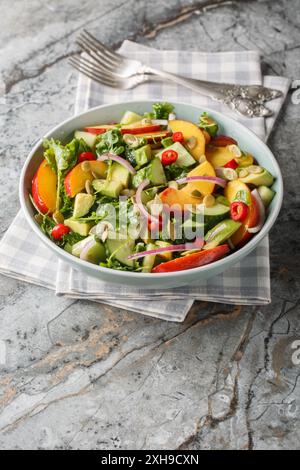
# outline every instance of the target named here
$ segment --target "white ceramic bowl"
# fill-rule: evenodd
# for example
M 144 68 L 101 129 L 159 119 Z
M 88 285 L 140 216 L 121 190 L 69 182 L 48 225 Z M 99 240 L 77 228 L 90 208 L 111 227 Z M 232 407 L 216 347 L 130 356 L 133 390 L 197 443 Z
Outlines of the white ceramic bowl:
M 175 287 L 189 284 L 198 280 L 204 280 L 226 270 L 249 254 L 268 233 L 275 222 L 281 207 L 283 195 L 283 184 L 280 169 L 271 151 L 254 133 L 233 119 L 207 108 L 201 108 L 187 104 L 173 102 L 176 114 L 180 119 L 198 122 L 199 116 L 205 111 L 218 121 L 221 133 L 232 137 L 237 140 L 242 148 L 255 156 L 259 163 L 272 173 L 276 179 L 274 186 L 276 194 L 268 211 L 268 215 L 263 229 L 250 240 L 244 247 L 224 258 L 211 264 L 190 270 L 159 274 L 119 271 L 101 267 L 76 258 L 54 244 L 40 229 L 34 218 L 34 209 L 29 198 L 32 179 L 43 158 L 42 138 L 33 148 L 27 158 L 21 173 L 19 191 L 21 206 L 27 221 L 32 229 L 43 243 L 58 256 L 78 270 L 82 271 L 89 275 L 108 282 L 130 285 L 140 288 Z M 142 115 L 145 111 L 151 111 L 153 101 L 134 101 L 96 107 L 84 113 L 66 120 L 47 133 L 44 138 L 54 138 L 65 142 L 72 137 L 73 132 L 86 126 L 107 122 L 119 121 L 123 113 L 129 109 Z

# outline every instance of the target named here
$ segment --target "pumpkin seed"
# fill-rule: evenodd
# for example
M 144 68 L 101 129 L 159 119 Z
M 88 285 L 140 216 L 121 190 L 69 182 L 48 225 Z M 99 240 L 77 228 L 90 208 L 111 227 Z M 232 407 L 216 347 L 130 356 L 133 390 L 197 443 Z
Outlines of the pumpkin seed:
M 186 144 L 190 150 L 192 150 L 196 147 L 197 143 L 197 140 L 195 136 L 192 136 L 187 139 Z
M 92 184 L 90 180 L 87 180 L 85 184 L 85 189 L 87 193 L 88 194 L 92 194 L 90 195 L 94 194 L 94 190 Z
M 204 195 L 203 202 L 206 208 L 209 208 L 214 206 L 215 204 L 215 197 L 212 195 L 210 194 L 205 196 Z
M 87 172 L 89 172 L 91 168 L 89 161 L 85 160 L 87 161 L 83 161 L 81 164 L 81 167 L 82 171 Z
M 52 217 L 56 224 L 60 224 L 64 222 L 64 218 L 62 214 L 58 211 L 55 211 L 52 216 Z

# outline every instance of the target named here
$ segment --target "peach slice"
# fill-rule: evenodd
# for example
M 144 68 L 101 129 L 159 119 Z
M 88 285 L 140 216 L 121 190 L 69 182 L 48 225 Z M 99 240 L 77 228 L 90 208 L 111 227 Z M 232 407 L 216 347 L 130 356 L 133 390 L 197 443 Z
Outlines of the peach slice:
M 218 147 L 213 146 L 209 145 L 206 149 L 206 156 L 208 160 L 214 167 L 214 168 L 223 167 L 230 161 L 235 158 L 235 156 L 230 150 L 230 146 Z
M 64 182 L 65 189 L 68 196 L 72 198 L 76 196 L 76 194 L 82 191 L 85 187 L 86 181 L 88 180 L 92 181 L 94 178 L 92 172 L 97 174 L 99 178 L 105 178 L 106 176 L 107 167 L 106 163 L 98 161 L 89 161 L 87 167 L 88 165 L 90 169 L 88 171 L 84 171 L 82 163 L 78 164 L 66 175 Z M 83 162 L 84 163 L 88 162 Z
M 185 205 L 192 205 L 201 203 L 201 198 L 196 198 L 194 197 L 190 194 L 183 192 L 183 190 L 178 190 L 174 188 L 167 188 L 159 195 L 162 202 L 162 203 L 167 205 L 170 207 L 174 206 L 176 209 L 176 206 L 180 207 L 183 210 Z
M 177 204 L 183 209 L 185 205 L 190 204 L 198 204 L 202 203 L 202 196 L 210 194 L 214 191 L 215 183 L 205 182 L 189 182 L 185 187 L 179 190 L 178 189 L 170 188 L 165 189 L 160 195 L 162 202 L 170 206 Z M 188 176 L 215 176 L 215 172 L 214 169 L 210 163 L 205 161 L 188 173 Z M 197 191 L 199 193 L 199 197 L 195 197 L 193 194 L 193 191 Z
M 189 182 L 181 191 L 184 193 L 192 194 L 191 193 L 196 190 L 204 196 L 213 193 L 215 184 L 210 182 Z M 214 168 L 208 161 L 204 161 L 204 162 L 200 164 L 195 168 L 188 173 L 188 177 L 199 176 L 208 176 L 215 177 L 216 175 Z
M 186 142 L 193 137 L 196 139 L 196 143 L 194 147 L 188 149 L 189 151 L 196 160 L 199 160 L 201 156 L 205 154 L 205 150 L 206 142 L 204 135 L 200 128 L 199 128 L 194 124 L 190 122 L 186 121 L 178 120 L 169 120 L 169 126 L 173 133 L 178 132 L 182 132 L 185 142 Z
M 56 174 L 51 168 L 48 164 L 46 160 L 43 160 L 34 176 L 32 183 L 32 196 L 35 203 L 38 209 L 44 214 L 48 213 L 50 214 L 54 212 L 56 207 L 56 193 L 57 179 Z

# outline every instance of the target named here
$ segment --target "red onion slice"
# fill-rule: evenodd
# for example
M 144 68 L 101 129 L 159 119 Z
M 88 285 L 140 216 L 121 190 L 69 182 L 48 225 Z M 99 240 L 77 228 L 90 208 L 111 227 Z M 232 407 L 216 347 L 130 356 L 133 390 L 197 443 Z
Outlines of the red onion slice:
M 257 233 L 261 230 L 263 226 L 265 221 L 266 215 L 265 207 L 257 189 L 256 189 L 251 192 L 251 193 L 256 202 L 258 206 L 259 214 L 259 219 L 258 223 L 255 227 L 251 227 L 247 229 L 248 232 L 253 234 Z
M 182 251 L 199 250 L 203 247 L 204 243 L 205 242 L 201 239 L 197 239 L 195 242 L 191 243 L 182 244 L 176 245 L 170 245 L 170 246 L 153 249 L 137 253 L 134 254 L 129 256 L 128 259 L 136 259 L 144 257 L 150 255 L 154 255 L 162 253 L 171 252 Z
M 95 243 L 94 237 L 93 239 L 89 241 L 85 244 L 83 249 L 82 250 L 80 254 L 80 259 L 87 261 L 88 261 L 87 254 L 90 249 L 91 248 L 92 248 Z
M 136 174 L 136 171 L 128 161 L 121 157 L 115 154 L 108 152 L 109 153 L 105 153 L 97 157 L 97 160 L 100 161 L 112 160 L 117 162 L 123 166 L 132 174 Z
M 183 184 L 187 182 L 210 182 L 218 185 L 224 188 L 225 188 L 227 182 L 223 179 L 218 177 L 204 176 L 193 176 L 189 177 L 185 177 L 175 181 L 179 184 Z
M 137 206 L 139 209 L 141 214 L 145 216 L 148 220 L 150 218 L 154 223 L 158 223 L 159 221 L 159 219 L 153 216 L 147 211 L 142 202 L 141 195 L 142 195 L 142 191 L 150 184 L 150 181 L 147 179 L 145 179 L 139 186 L 137 189 L 135 197 L 136 202 Z

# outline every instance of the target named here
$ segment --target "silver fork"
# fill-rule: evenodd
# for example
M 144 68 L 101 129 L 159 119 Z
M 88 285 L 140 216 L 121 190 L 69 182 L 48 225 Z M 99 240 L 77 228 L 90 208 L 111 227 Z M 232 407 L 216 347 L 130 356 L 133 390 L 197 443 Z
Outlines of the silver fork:
M 127 89 L 132 88 L 147 81 L 158 80 L 170 80 L 176 83 L 189 88 L 194 91 L 226 104 L 239 113 L 248 117 L 268 116 L 272 115 L 272 111 L 263 105 L 265 102 L 282 96 L 281 91 L 272 89 L 257 85 L 244 86 L 233 84 L 211 82 L 187 78 L 147 66 L 136 60 L 129 59 L 108 48 L 86 31 L 83 31 L 77 40 L 77 42 L 86 55 L 82 56 L 70 58 L 69 60 L 72 66 L 92 79 L 105 85 L 116 88 Z

